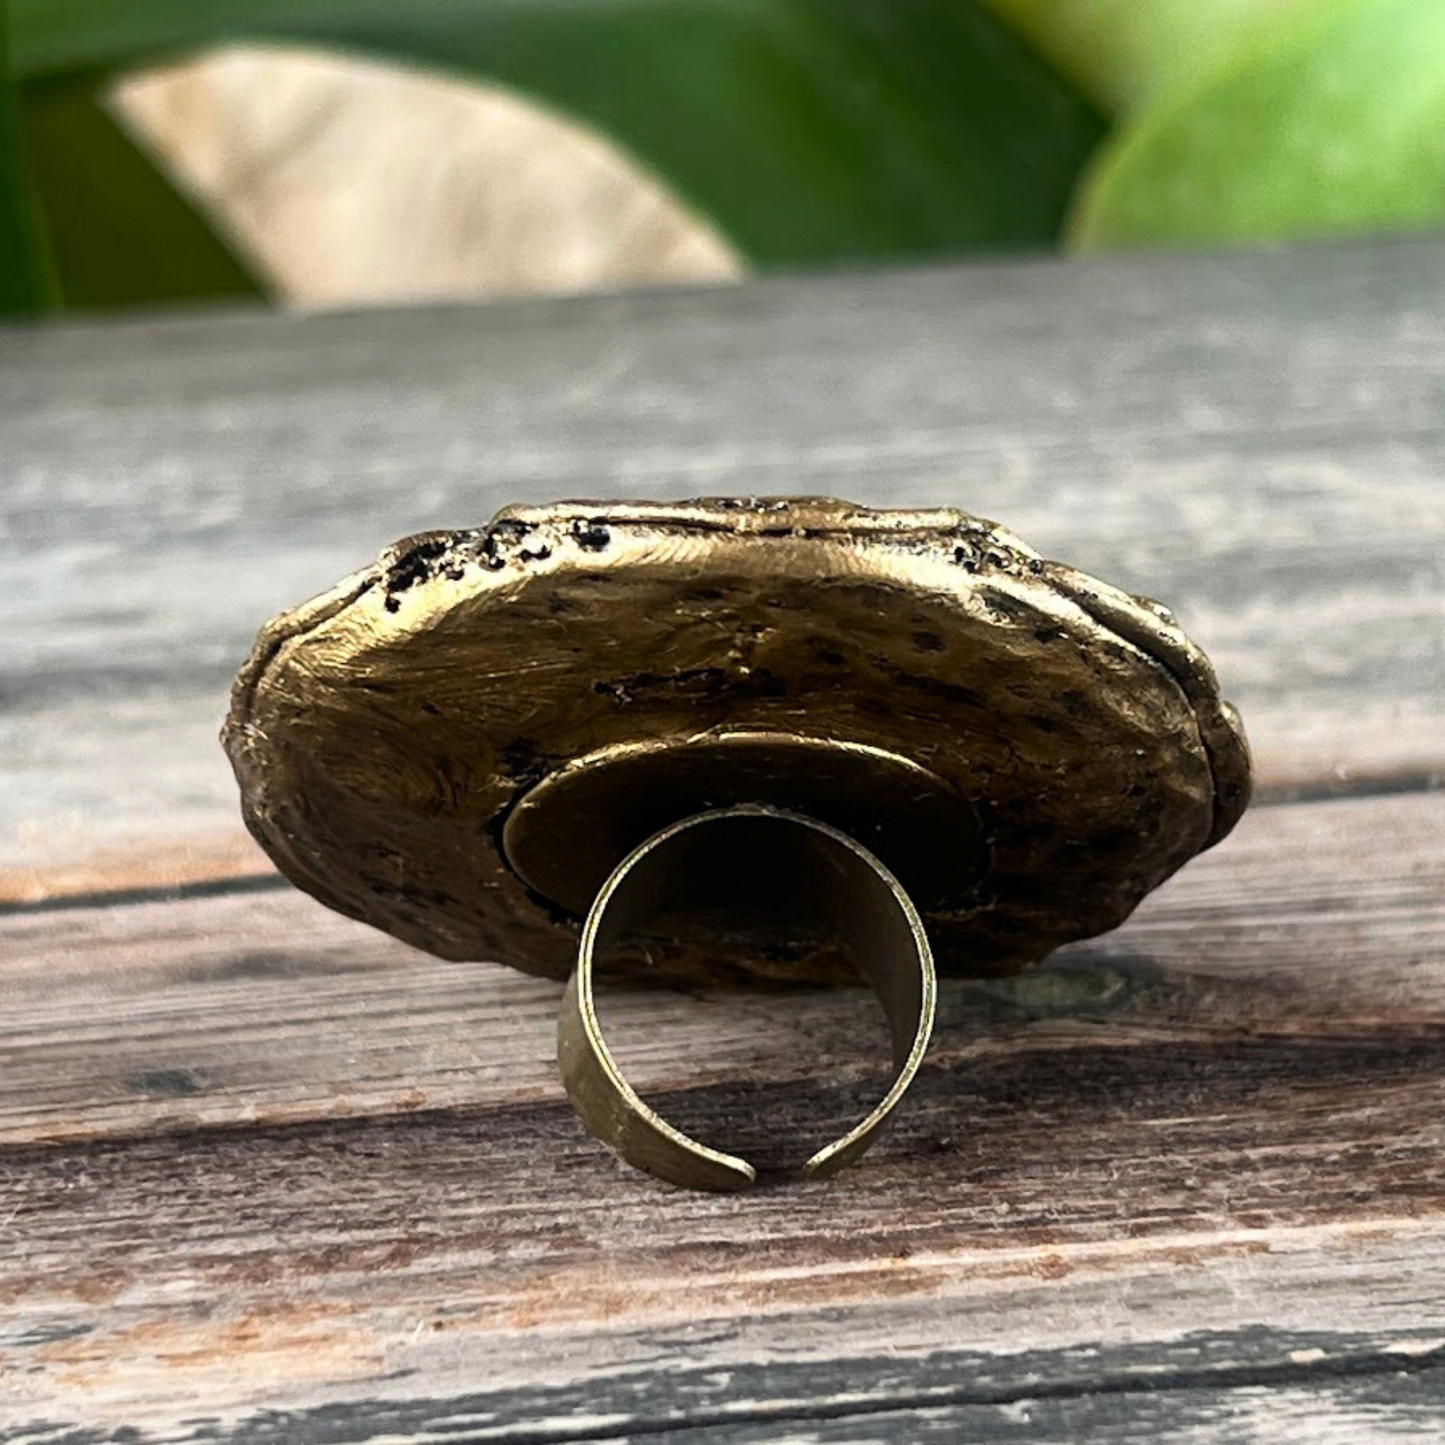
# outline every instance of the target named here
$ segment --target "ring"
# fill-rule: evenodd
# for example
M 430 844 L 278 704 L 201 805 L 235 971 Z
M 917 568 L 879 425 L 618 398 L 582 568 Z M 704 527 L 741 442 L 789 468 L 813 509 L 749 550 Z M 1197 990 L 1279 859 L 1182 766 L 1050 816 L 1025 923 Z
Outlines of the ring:
M 576 967 L 568 983 L 559 1020 L 558 1049 L 562 1078 L 572 1104 L 589 1131 L 632 1165 L 681 1186 L 730 1191 L 753 1183 L 757 1174 L 749 1162 L 707 1147 L 667 1124 L 626 1082 L 604 1040 L 594 1004 L 593 979 L 596 957 L 651 916 L 712 916 L 745 896 L 756 913 L 778 918 L 815 937 L 833 936 L 882 1004 L 891 1040 L 895 1077 L 881 1101 L 857 1126 L 807 1159 L 802 1173 L 824 1178 L 856 1159 L 875 1141 L 922 1063 L 932 1029 L 936 989 L 933 959 L 922 920 L 907 893 L 879 860 L 848 835 L 814 819 L 753 804 L 701 813 L 666 827 L 630 853 L 602 886 L 584 922 Z
M 811 1159 L 803 1172 L 824 1176 L 861 1155 L 903 1098 L 922 1060 L 932 1016 L 935 977 L 1011 974 L 1063 944 L 1117 927 L 1148 892 L 1231 830 L 1249 800 L 1251 763 L 1238 713 L 1222 699 L 1211 664 L 1164 607 L 1042 556 L 1004 528 L 954 509 L 876 510 L 828 498 L 720 497 L 681 502 L 567 502 L 506 508 L 487 526 L 409 536 L 319 597 L 269 621 L 236 679 L 224 737 L 249 829 L 286 877 L 324 903 L 444 959 L 494 961 L 567 984 L 559 1028 L 562 1081 L 584 1124 L 625 1159 L 677 1184 L 737 1189 L 754 1179 L 753 1167 L 677 1132 L 630 1088 L 601 1035 L 592 991 L 596 969 L 660 986 L 869 983 L 879 995 L 892 1035 L 895 1077 L 874 1112 Z

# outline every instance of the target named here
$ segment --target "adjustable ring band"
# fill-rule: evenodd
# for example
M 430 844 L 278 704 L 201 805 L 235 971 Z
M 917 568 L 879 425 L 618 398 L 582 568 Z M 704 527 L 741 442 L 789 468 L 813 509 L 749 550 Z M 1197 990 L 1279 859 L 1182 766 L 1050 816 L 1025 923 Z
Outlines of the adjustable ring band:
M 853 838 L 814 819 L 757 804 L 707 811 L 665 827 L 623 859 L 599 891 L 590 908 L 559 1020 L 559 1064 L 569 1099 L 590 1132 L 638 1168 L 681 1186 L 717 1190 L 739 1190 L 756 1181 L 756 1171 L 747 1161 L 708 1147 L 673 1127 L 639 1097 L 622 1075 L 602 1035 L 592 993 L 596 958 L 647 921 L 656 929 L 681 920 L 731 934 L 785 919 L 802 936 L 838 946 L 880 999 L 890 1033 L 895 1079 L 878 1105 L 849 1132 L 812 1155 L 802 1168 L 805 1176 L 826 1177 L 859 1157 L 874 1142 L 911 1083 L 925 1053 L 933 1023 L 936 988 L 932 955 L 922 922 L 906 891 L 877 858 Z

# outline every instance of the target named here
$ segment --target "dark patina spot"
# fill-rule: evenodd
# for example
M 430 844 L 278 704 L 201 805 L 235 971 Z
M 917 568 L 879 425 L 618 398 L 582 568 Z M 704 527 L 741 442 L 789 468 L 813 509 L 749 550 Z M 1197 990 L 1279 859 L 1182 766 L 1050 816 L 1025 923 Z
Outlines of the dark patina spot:
M 571 535 L 579 546 L 586 550 L 595 551 L 602 551 L 609 545 L 611 538 L 610 530 L 601 519 L 578 519 L 571 524 Z

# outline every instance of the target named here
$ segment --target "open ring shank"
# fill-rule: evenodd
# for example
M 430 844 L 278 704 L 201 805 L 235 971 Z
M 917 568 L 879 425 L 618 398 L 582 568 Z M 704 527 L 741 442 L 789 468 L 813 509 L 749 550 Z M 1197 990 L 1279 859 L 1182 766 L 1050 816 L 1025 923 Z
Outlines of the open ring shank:
M 882 1100 L 857 1126 L 807 1159 L 805 1174 L 827 1176 L 862 1154 L 877 1137 L 919 1067 L 932 1030 L 936 979 L 929 945 L 918 912 L 895 878 L 867 849 L 845 834 L 815 820 L 763 806 L 745 805 L 698 814 L 660 831 L 624 858 L 598 892 L 584 925 L 576 968 L 568 984 L 559 1021 L 559 1064 L 570 1100 L 588 1129 L 633 1165 L 682 1186 L 720 1190 L 742 1189 L 756 1180 L 756 1170 L 744 1160 L 707 1147 L 672 1127 L 640 1098 L 622 1076 L 603 1038 L 594 1005 L 593 978 L 596 957 L 643 923 L 681 917 L 745 924 L 749 918 L 785 919 L 806 934 L 839 947 L 878 995 L 890 1030 L 895 1078 Z

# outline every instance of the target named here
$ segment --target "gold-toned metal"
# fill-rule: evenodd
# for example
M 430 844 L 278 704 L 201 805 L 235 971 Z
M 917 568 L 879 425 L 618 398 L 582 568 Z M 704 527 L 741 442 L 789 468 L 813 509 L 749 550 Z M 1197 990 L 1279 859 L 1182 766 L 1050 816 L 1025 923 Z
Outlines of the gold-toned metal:
M 988 854 L 977 815 L 967 799 L 924 766 L 898 754 L 861 743 L 780 733 L 718 731 L 697 737 L 613 745 L 575 759 L 528 790 L 508 816 L 502 835 L 505 855 L 521 877 L 537 891 L 582 917 L 614 864 L 637 842 L 674 820 L 711 809 L 765 799 L 770 805 L 832 824 L 884 855 L 915 899 L 945 900 L 969 885 L 982 871 Z
M 607 851 L 587 864 L 595 882 L 649 833 L 713 801 L 819 808 L 830 784 L 858 805 L 828 820 L 847 829 L 897 806 L 897 770 L 871 764 L 885 753 L 920 778 L 914 852 L 934 858 L 932 877 L 917 882 L 884 837 L 862 837 L 914 890 L 942 973 L 1014 972 L 1065 942 L 1116 926 L 1148 891 L 1231 827 L 1247 800 L 1250 763 L 1236 714 L 1221 701 L 1209 664 L 1160 607 L 1041 558 L 1004 530 L 956 511 L 886 512 L 812 498 L 509 507 L 487 528 L 412 537 L 326 594 L 268 624 L 238 678 L 224 739 L 241 785 L 246 822 L 287 877 L 328 904 L 446 958 L 499 960 L 531 972 L 565 979 L 576 955 L 583 906 L 532 887 L 551 832 L 560 850 L 606 827 Z M 756 959 L 657 938 L 637 966 L 652 976 L 697 982 L 753 973 L 827 981 L 838 964 L 817 951 Z M 627 820 L 551 816 L 538 847 L 523 842 L 548 793 L 576 769 L 601 773 L 610 759 L 626 770 Z M 745 791 L 722 776 L 675 787 L 672 755 L 721 748 L 745 733 L 777 740 L 768 777 L 752 771 Z M 786 791 L 806 773 L 805 796 Z
M 803 1166 L 804 1175 L 824 1178 L 860 1156 L 877 1138 L 922 1062 L 932 1028 L 935 998 L 934 968 L 925 929 L 908 895 L 886 868 L 853 838 L 814 819 L 756 805 L 710 811 L 669 825 L 632 851 L 601 886 L 584 922 L 577 966 L 567 985 L 558 1031 L 559 1064 L 568 1095 L 587 1128 L 630 1163 L 680 1186 L 720 1190 L 743 1189 L 757 1177 L 749 1162 L 709 1147 L 681 1133 L 641 1100 L 624 1078 L 603 1037 L 592 990 L 598 956 L 646 920 L 711 918 L 736 941 L 739 927 L 750 922 L 775 925 L 785 916 L 794 930 L 833 938 L 877 994 L 888 1023 L 896 1076 L 877 1106 L 847 1134 L 814 1153 Z
M 826 498 L 717 498 L 672 504 L 581 502 L 506 508 L 488 527 L 408 537 L 329 592 L 267 624 L 237 679 L 224 735 L 251 830 L 289 879 L 331 906 L 445 958 L 495 960 L 559 980 L 572 973 L 589 907 L 615 867 L 657 832 L 711 810 L 759 804 L 812 818 L 861 844 L 901 881 L 923 918 L 940 973 L 1015 972 L 1063 943 L 1116 927 L 1151 889 L 1230 830 L 1249 799 L 1250 763 L 1242 729 L 1205 659 L 1164 608 L 1043 558 L 1002 528 L 955 510 L 877 511 Z M 836 983 L 857 975 L 838 929 L 760 938 L 677 917 L 641 923 L 610 952 L 611 967 L 665 982 L 726 982 L 754 977 Z

